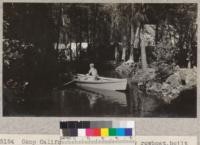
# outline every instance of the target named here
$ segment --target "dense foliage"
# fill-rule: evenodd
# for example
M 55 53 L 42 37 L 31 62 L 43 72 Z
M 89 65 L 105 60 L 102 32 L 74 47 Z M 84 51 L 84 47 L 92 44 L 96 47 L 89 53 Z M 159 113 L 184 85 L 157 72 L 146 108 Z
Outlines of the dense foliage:
M 141 61 L 143 68 L 150 66 L 148 59 L 152 57 L 151 61 L 162 62 L 169 64 L 175 64 L 185 68 L 197 65 L 197 33 L 197 25 L 196 21 L 197 15 L 197 4 L 116 4 L 77 4 L 73 3 L 69 4 L 64 4 L 12 3 L 4 3 L 3 7 L 4 11 L 3 30 L 3 55 L 4 61 L 3 65 L 4 75 L 4 84 L 10 80 L 18 82 L 25 81 L 33 85 L 43 84 L 45 86 L 46 83 L 54 85 L 61 71 L 60 67 L 68 61 L 74 61 L 71 46 L 71 42 L 75 43 L 80 46 L 82 42 L 88 42 L 87 55 L 77 46 L 76 55 L 76 61 L 80 61 L 80 59 L 89 59 L 89 61 L 120 60 L 119 55 L 125 52 L 126 60 Z M 144 25 L 149 24 L 155 25 L 155 44 L 150 46 L 153 53 L 148 53 L 147 46 L 149 46 L 145 40 Z M 57 50 L 61 42 L 68 51 L 69 59 L 65 58 L 66 52 Z
M 21 84 L 21 82 L 27 82 L 32 89 L 39 84 L 45 85 L 48 82 L 50 87 L 54 83 L 56 74 L 57 55 L 53 47 L 53 44 L 56 40 L 55 33 L 56 35 L 56 25 L 54 24 L 54 20 L 52 16 L 52 6 L 47 4 L 33 4 L 19 3 L 15 4 L 11 3 L 4 3 L 4 20 L 3 47 L 3 58 L 4 83 L 9 86 L 13 84 Z M 14 82 L 12 83 L 6 83 L 8 82 Z

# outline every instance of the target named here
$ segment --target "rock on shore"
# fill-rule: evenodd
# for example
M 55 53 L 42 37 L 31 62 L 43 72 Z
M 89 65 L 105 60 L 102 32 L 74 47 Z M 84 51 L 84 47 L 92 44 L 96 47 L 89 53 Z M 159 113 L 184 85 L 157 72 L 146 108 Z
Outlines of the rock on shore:
M 135 83 L 137 84 L 139 89 L 140 89 L 149 95 L 152 95 L 162 100 L 166 103 L 170 103 L 170 102 L 178 97 L 182 91 L 196 87 L 197 83 L 197 72 L 196 68 L 189 69 L 187 68 L 172 67 L 168 65 L 163 65 L 159 68 L 160 67 L 149 68 L 145 69 L 145 70 L 141 69 L 138 63 L 132 63 L 134 62 L 130 63 L 124 63 L 117 67 L 116 70 L 121 77 L 125 78 L 129 78 L 131 83 Z M 161 80 L 159 79 L 162 78 Z

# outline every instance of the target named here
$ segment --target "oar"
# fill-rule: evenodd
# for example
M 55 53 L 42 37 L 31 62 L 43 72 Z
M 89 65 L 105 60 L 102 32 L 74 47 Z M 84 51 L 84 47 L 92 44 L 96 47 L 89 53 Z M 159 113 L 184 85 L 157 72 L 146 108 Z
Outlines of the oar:
M 66 86 L 76 81 L 74 80 L 71 81 L 66 83 L 62 86 Z

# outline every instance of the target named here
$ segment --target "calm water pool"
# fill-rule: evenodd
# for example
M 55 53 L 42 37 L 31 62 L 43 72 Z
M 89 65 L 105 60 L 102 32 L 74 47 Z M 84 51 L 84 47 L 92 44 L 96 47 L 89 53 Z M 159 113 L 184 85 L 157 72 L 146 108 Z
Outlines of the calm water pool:
M 44 91 L 44 89 L 40 88 L 31 93 L 30 96 L 22 97 L 18 97 L 14 95 L 11 90 L 4 89 L 4 97 L 7 96 L 4 100 L 4 107 L 3 111 L 5 116 L 97 116 L 101 117 L 105 116 L 118 117 L 196 117 L 196 90 L 191 90 L 181 94 L 182 96 L 175 100 L 169 105 L 165 104 L 161 101 L 152 96 L 148 96 L 140 90 L 135 86 L 130 86 L 128 91 L 124 92 L 111 91 L 105 90 L 82 88 L 72 85 L 64 88 L 49 90 L 51 91 Z

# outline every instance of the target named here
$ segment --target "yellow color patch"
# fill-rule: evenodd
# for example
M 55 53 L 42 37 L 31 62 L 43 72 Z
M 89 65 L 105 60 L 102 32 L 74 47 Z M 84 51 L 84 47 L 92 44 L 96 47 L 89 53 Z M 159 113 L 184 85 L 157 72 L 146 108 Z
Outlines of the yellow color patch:
M 101 136 L 105 136 L 103 137 L 108 136 L 109 136 L 109 135 L 108 131 L 109 132 L 108 128 L 101 128 Z

